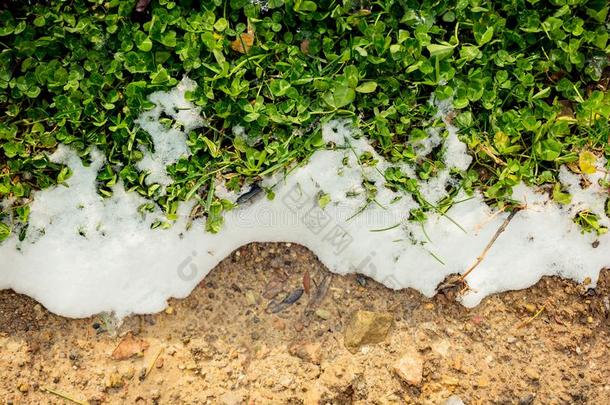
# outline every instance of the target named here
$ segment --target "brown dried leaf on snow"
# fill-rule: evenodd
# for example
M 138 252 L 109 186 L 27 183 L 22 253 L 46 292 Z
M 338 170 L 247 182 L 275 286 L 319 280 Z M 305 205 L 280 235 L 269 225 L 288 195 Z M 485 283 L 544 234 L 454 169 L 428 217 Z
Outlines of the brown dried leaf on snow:
M 128 333 L 114 350 L 111 356 L 113 360 L 124 360 L 137 355 L 139 356 L 143 355 L 143 352 L 149 347 L 149 343 L 142 339 L 134 337 L 132 333 Z

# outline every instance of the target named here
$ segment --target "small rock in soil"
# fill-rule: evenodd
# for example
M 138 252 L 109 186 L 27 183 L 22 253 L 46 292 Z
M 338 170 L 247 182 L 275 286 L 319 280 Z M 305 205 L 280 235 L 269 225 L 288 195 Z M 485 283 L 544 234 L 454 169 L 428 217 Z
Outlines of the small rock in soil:
M 534 401 L 535 397 L 533 394 L 529 394 L 524 397 L 520 398 L 519 403 L 519 405 L 531 405 Z
M 301 341 L 296 341 L 289 345 L 288 350 L 290 354 L 303 360 L 317 365 L 321 364 L 321 344 L 317 342 Z
M 235 392 L 227 392 L 221 396 L 220 399 L 220 403 L 224 405 L 238 405 L 243 403 L 243 399 L 244 399 L 242 394 Z
M 524 305 L 524 307 L 527 311 L 528 312 L 533 314 L 536 313 L 537 309 L 536 305 L 529 303 L 528 303 Z
M 123 380 L 121 376 L 118 372 L 112 372 L 108 377 L 106 381 L 106 387 L 109 388 L 119 388 L 123 386 L 124 384 Z
M 354 312 L 351 316 L 348 324 L 344 332 L 344 344 L 348 350 L 353 352 L 357 351 L 359 347 L 368 344 L 380 343 L 385 339 L 393 323 L 393 318 L 392 314 L 385 312 L 376 312 L 359 310 Z
M 274 328 L 275 329 L 280 331 L 285 330 L 286 326 L 286 325 L 285 321 L 277 317 L 274 317 L 272 320 L 272 324 Z
M 254 292 L 250 290 L 248 291 L 247 291 L 245 295 L 246 301 L 249 306 L 253 306 L 256 305 L 256 296 Z
M 454 395 L 446 399 L 443 405 L 464 405 L 464 403 L 460 397 L 456 395 Z
M 526 375 L 532 380 L 538 380 L 540 379 L 540 375 L 534 368 L 530 367 L 526 367 L 525 370 L 524 369 Z
M 423 357 L 413 348 L 403 355 L 393 366 L 394 372 L 405 382 L 410 385 L 418 386 L 422 383 L 423 369 Z
M 275 297 L 281 292 L 283 291 L 284 284 L 281 282 L 277 280 L 271 280 L 266 286 L 262 294 L 263 297 L 267 299 L 271 299 Z

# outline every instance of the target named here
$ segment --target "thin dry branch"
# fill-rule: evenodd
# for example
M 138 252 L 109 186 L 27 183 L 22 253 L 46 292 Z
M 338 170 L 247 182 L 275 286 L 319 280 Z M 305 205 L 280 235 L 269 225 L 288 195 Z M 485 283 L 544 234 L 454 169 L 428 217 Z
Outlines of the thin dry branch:
M 145 379 L 150 373 L 154 367 L 158 359 L 163 352 L 164 351 L 164 347 L 162 346 L 158 351 L 154 357 L 152 361 L 149 365 L 144 376 Z
M 74 403 L 80 405 L 89 405 L 91 404 L 87 401 L 81 401 L 74 398 L 68 394 L 62 392 L 48 387 L 42 387 L 42 390 L 54 395 L 55 395 L 63 399 Z
M 502 214 L 507 208 L 507 206 L 504 206 L 496 211 L 483 221 L 476 225 L 475 226 L 474 228 L 477 232 L 487 225 L 488 223 L 492 221 L 498 216 Z
M 513 210 L 498 229 L 490 241 L 486 246 L 482 253 L 477 258 L 474 264 L 460 277 L 460 281 L 464 281 L 467 276 L 483 261 L 489 251 L 500 235 L 500 234 L 504 232 L 511 220 L 512 220 L 519 210 Z

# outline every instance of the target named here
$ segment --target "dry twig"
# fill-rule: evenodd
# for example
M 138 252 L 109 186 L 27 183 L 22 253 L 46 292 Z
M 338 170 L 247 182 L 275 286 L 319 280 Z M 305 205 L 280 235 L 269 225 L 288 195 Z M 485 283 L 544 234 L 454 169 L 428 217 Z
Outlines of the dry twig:
M 76 399 L 72 397 L 68 394 L 53 389 L 48 387 L 42 387 L 42 390 L 54 395 L 55 395 L 65 400 L 81 405 L 89 405 L 91 404 L 87 401 L 81 401 Z
M 154 367 L 159 357 L 162 353 L 164 351 L 164 347 L 161 347 L 158 351 L 157 353 L 150 364 L 149 365 L 144 376 L 145 379 L 150 373 Z
M 510 222 L 514 217 L 517 214 L 518 210 L 513 210 L 509 215 L 495 233 L 494 235 L 481 254 L 477 258 L 475 262 L 466 272 L 461 275 L 460 280 L 463 282 L 468 275 L 483 261 L 489 251 L 500 235 L 500 234 L 504 232 Z

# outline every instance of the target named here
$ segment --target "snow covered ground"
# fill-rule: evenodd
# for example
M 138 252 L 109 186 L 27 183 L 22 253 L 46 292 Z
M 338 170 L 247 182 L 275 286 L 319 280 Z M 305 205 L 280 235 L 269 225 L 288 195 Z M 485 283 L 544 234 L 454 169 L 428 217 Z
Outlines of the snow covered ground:
M 159 210 L 142 216 L 136 210 L 146 200 L 116 184 L 112 198 L 102 199 L 95 191 L 95 177 L 104 160 L 100 153 L 93 153 L 93 162 L 86 168 L 71 148 L 61 145 L 51 158 L 69 165 L 74 172 L 67 184 L 36 193 L 32 204 L 28 236 L 22 243 L 13 237 L 0 246 L 0 288 L 8 288 L 29 295 L 57 314 L 79 318 L 111 310 L 119 317 L 132 313 L 151 313 L 163 310 L 169 297 L 185 297 L 216 264 L 241 245 L 254 241 L 295 242 L 309 247 L 334 273 L 363 273 L 394 289 L 413 287 L 429 297 L 448 274 L 464 272 L 475 263 L 509 213 L 492 212 L 477 194 L 472 199 L 463 194 L 445 216 L 431 213 L 424 225 L 407 221 L 410 209 L 418 207 L 410 196 L 385 188 L 384 171 L 392 165 L 376 154 L 365 138 L 352 130 L 347 122 L 335 121 L 323 127 L 323 138 L 339 147 L 316 152 L 307 164 L 294 170 L 286 177 L 276 176 L 265 179 L 262 184 L 273 188 L 276 197 L 269 201 L 263 193 L 227 213 L 222 230 L 216 234 L 204 232 L 202 221 L 196 221 L 188 232 L 185 228 L 191 205 L 182 203 L 178 222 L 168 230 L 149 229 L 152 222 L 163 217 Z M 602 225 L 610 226 L 610 220 L 602 210 L 608 194 L 596 181 L 607 174 L 602 171 L 590 176 L 591 185 L 583 191 L 577 176 L 564 168 L 561 180 L 573 196 L 571 205 L 560 206 L 524 184 L 517 187 L 513 196 L 526 207 L 516 214 L 477 268 L 465 278 L 470 288 L 461 299 L 464 305 L 474 306 L 491 293 L 528 287 L 545 275 L 559 275 L 581 282 L 589 277 L 593 286 L 601 268 L 610 265 L 610 235 L 583 234 L 571 218 L 585 207 L 600 216 Z M 163 168 L 189 152 L 183 129 L 165 129 L 158 121 L 163 111 L 191 130 L 203 122 L 197 111 L 183 96 L 195 84 L 185 79 L 174 91 L 150 96 L 159 107 L 140 116 L 140 125 L 152 135 L 156 152 L 147 156 L 138 167 L 151 171 L 150 180 L 166 185 L 171 182 Z M 433 135 L 420 147 L 427 151 L 443 143 L 447 168 L 430 180 L 418 184 L 427 201 L 436 202 L 445 196 L 445 187 L 454 181 L 449 169 L 465 170 L 472 161 L 452 126 L 447 124 L 448 136 Z M 367 204 L 364 179 L 377 188 L 376 203 Z M 376 166 L 360 165 L 357 156 L 369 151 L 378 162 Z M 235 200 L 237 196 L 218 185 L 217 195 Z M 404 164 L 399 170 L 412 176 L 413 168 Z M 322 194 L 331 200 L 322 208 L 318 201 Z

